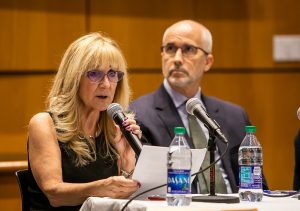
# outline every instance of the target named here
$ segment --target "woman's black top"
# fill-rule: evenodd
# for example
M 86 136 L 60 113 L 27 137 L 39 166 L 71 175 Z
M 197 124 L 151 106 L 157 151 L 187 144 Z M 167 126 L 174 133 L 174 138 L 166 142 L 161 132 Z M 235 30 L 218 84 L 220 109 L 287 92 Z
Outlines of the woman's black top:
M 113 159 L 110 157 L 104 157 L 103 145 L 105 141 L 102 135 L 101 135 L 96 138 L 96 149 L 97 157 L 96 161 L 90 163 L 85 166 L 81 167 L 77 167 L 75 164 L 75 153 L 63 143 L 59 142 L 61 152 L 63 181 L 71 183 L 84 183 L 107 178 L 111 176 L 115 176 L 118 175 L 117 159 Z M 62 210 L 66 211 L 71 210 L 80 210 L 81 205 L 76 206 L 60 207 L 56 208 L 51 206 L 47 198 L 37 185 L 32 173 L 30 166 L 30 162 L 28 160 L 28 167 L 29 173 L 28 177 L 29 185 L 28 189 L 30 201 L 30 210 Z

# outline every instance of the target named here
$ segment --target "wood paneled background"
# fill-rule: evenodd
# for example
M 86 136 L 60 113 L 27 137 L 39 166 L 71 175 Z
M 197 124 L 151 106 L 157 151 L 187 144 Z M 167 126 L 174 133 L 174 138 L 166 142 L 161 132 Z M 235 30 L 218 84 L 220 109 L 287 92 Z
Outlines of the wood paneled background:
M 0 161 L 22 160 L 26 159 L 27 124 L 32 115 L 44 109 L 44 101 L 50 85 L 64 51 L 70 43 L 80 36 L 93 31 L 104 31 L 119 43 L 128 61 L 131 85 L 134 99 L 157 88 L 162 80 L 159 48 L 164 29 L 176 21 L 183 19 L 192 19 L 200 21 L 210 29 L 213 35 L 215 63 L 210 72 L 206 74 L 203 86 L 204 93 L 237 103 L 246 109 L 253 124 L 257 126 L 257 135 L 263 147 L 264 157 L 264 171 L 271 189 L 292 189 L 294 161 L 293 140 L 300 125 L 300 121 L 296 118 L 296 112 L 300 104 L 300 63 L 275 63 L 272 58 L 272 36 L 279 34 L 300 34 L 300 1 L 296 0 L 245 0 L 241 1 L 231 0 L 223 1 L 183 0 L 154 0 L 150 1 L 140 0 L 119 0 L 109 1 L 87 0 L 11 0 L 9 1 L 0 1 L 0 101 Z M 4 210 L 20 210 L 21 204 L 17 185 L 12 171 L 0 171 L 0 207 Z

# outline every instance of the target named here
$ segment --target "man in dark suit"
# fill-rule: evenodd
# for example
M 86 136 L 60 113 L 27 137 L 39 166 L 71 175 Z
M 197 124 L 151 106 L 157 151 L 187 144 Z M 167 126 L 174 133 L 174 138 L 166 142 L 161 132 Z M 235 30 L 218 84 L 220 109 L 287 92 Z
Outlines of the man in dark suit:
M 216 120 L 219 124 L 223 132 L 229 141 L 229 147 L 225 155 L 218 164 L 222 173 L 227 189 L 227 193 L 236 193 L 238 190 L 239 175 L 238 170 L 238 148 L 245 135 L 244 127 L 251 124 L 245 111 L 240 107 L 231 103 L 223 101 L 213 97 L 204 96 L 200 86 L 203 74 L 209 70 L 213 63 L 212 46 L 212 36 L 208 29 L 203 25 L 191 20 L 184 20 L 171 25 L 165 32 L 163 36 L 161 51 L 162 63 L 162 70 L 164 77 L 163 83 L 158 90 L 154 92 L 139 98 L 131 103 L 130 110 L 136 113 L 136 117 L 145 138 L 152 144 L 158 146 L 169 146 L 174 136 L 173 131 L 174 127 L 181 126 L 186 128 L 188 133 L 186 137 L 191 148 L 194 148 L 194 144 L 190 137 L 189 124 L 187 119 L 188 115 L 185 108 L 185 104 L 188 99 L 195 97 L 200 99 L 210 117 Z M 226 145 L 216 139 L 217 149 L 216 155 L 219 156 L 224 152 Z M 208 140 L 208 130 L 199 120 L 199 124 Z M 193 185 L 193 193 L 197 192 L 197 185 Z

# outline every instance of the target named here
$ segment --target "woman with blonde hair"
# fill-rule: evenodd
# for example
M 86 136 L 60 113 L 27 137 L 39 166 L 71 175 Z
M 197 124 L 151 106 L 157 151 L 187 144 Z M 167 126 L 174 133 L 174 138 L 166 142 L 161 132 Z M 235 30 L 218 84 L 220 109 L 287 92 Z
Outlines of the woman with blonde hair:
M 119 47 L 112 39 L 99 33 L 91 33 L 80 38 L 73 42 L 66 51 L 64 55 L 47 99 L 47 111 L 39 113 L 32 117 L 29 124 L 28 156 L 29 166 L 29 189 L 30 205 L 32 210 L 79 210 L 80 206 L 87 197 L 92 196 L 119 198 L 127 198 L 138 189 L 138 182 L 129 178 L 135 166 L 135 153 L 121 133 L 119 128 L 106 113 L 107 108 L 112 102 L 120 104 L 124 108 L 128 107 L 130 92 L 128 83 L 126 61 Z M 132 117 L 128 117 L 123 123 L 126 129 L 141 137 L 140 128 Z

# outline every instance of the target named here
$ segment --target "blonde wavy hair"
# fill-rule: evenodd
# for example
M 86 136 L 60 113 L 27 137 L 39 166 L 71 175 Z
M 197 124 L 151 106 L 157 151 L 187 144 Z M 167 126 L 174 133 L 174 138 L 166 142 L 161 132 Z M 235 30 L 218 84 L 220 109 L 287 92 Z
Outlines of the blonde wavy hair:
M 54 79 L 53 84 L 47 99 L 47 110 L 51 112 L 55 123 L 55 128 L 57 133 L 58 141 L 66 144 L 69 148 L 75 152 L 76 158 L 75 162 L 77 166 L 83 166 L 96 159 L 95 145 L 88 141 L 84 141 L 79 138 L 81 127 L 79 108 L 79 97 L 78 93 L 80 80 L 88 70 L 95 69 L 101 69 L 105 67 L 111 67 L 111 69 L 122 71 L 125 73 L 123 78 L 117 85 L 113 101 L 121 105 L 124 109 L 128 109 L 131 91 L 128 83 L 127 70 L 127 63 L 117 43 L 107 36 L 99 32 L 95 32 L 81 37 L 75 41 L 69 46 L 64 55 L 61 62 L 57 73 Z M 97 134 L 102 134 L 105 140 L 103 144 L 104 148 L 105 156 L 118 157 L 118 154 L 114 146 L 115 128 L 112 119 L 108 116 L 106 111 L 101 111 L 98 123 L 98 129 Z

